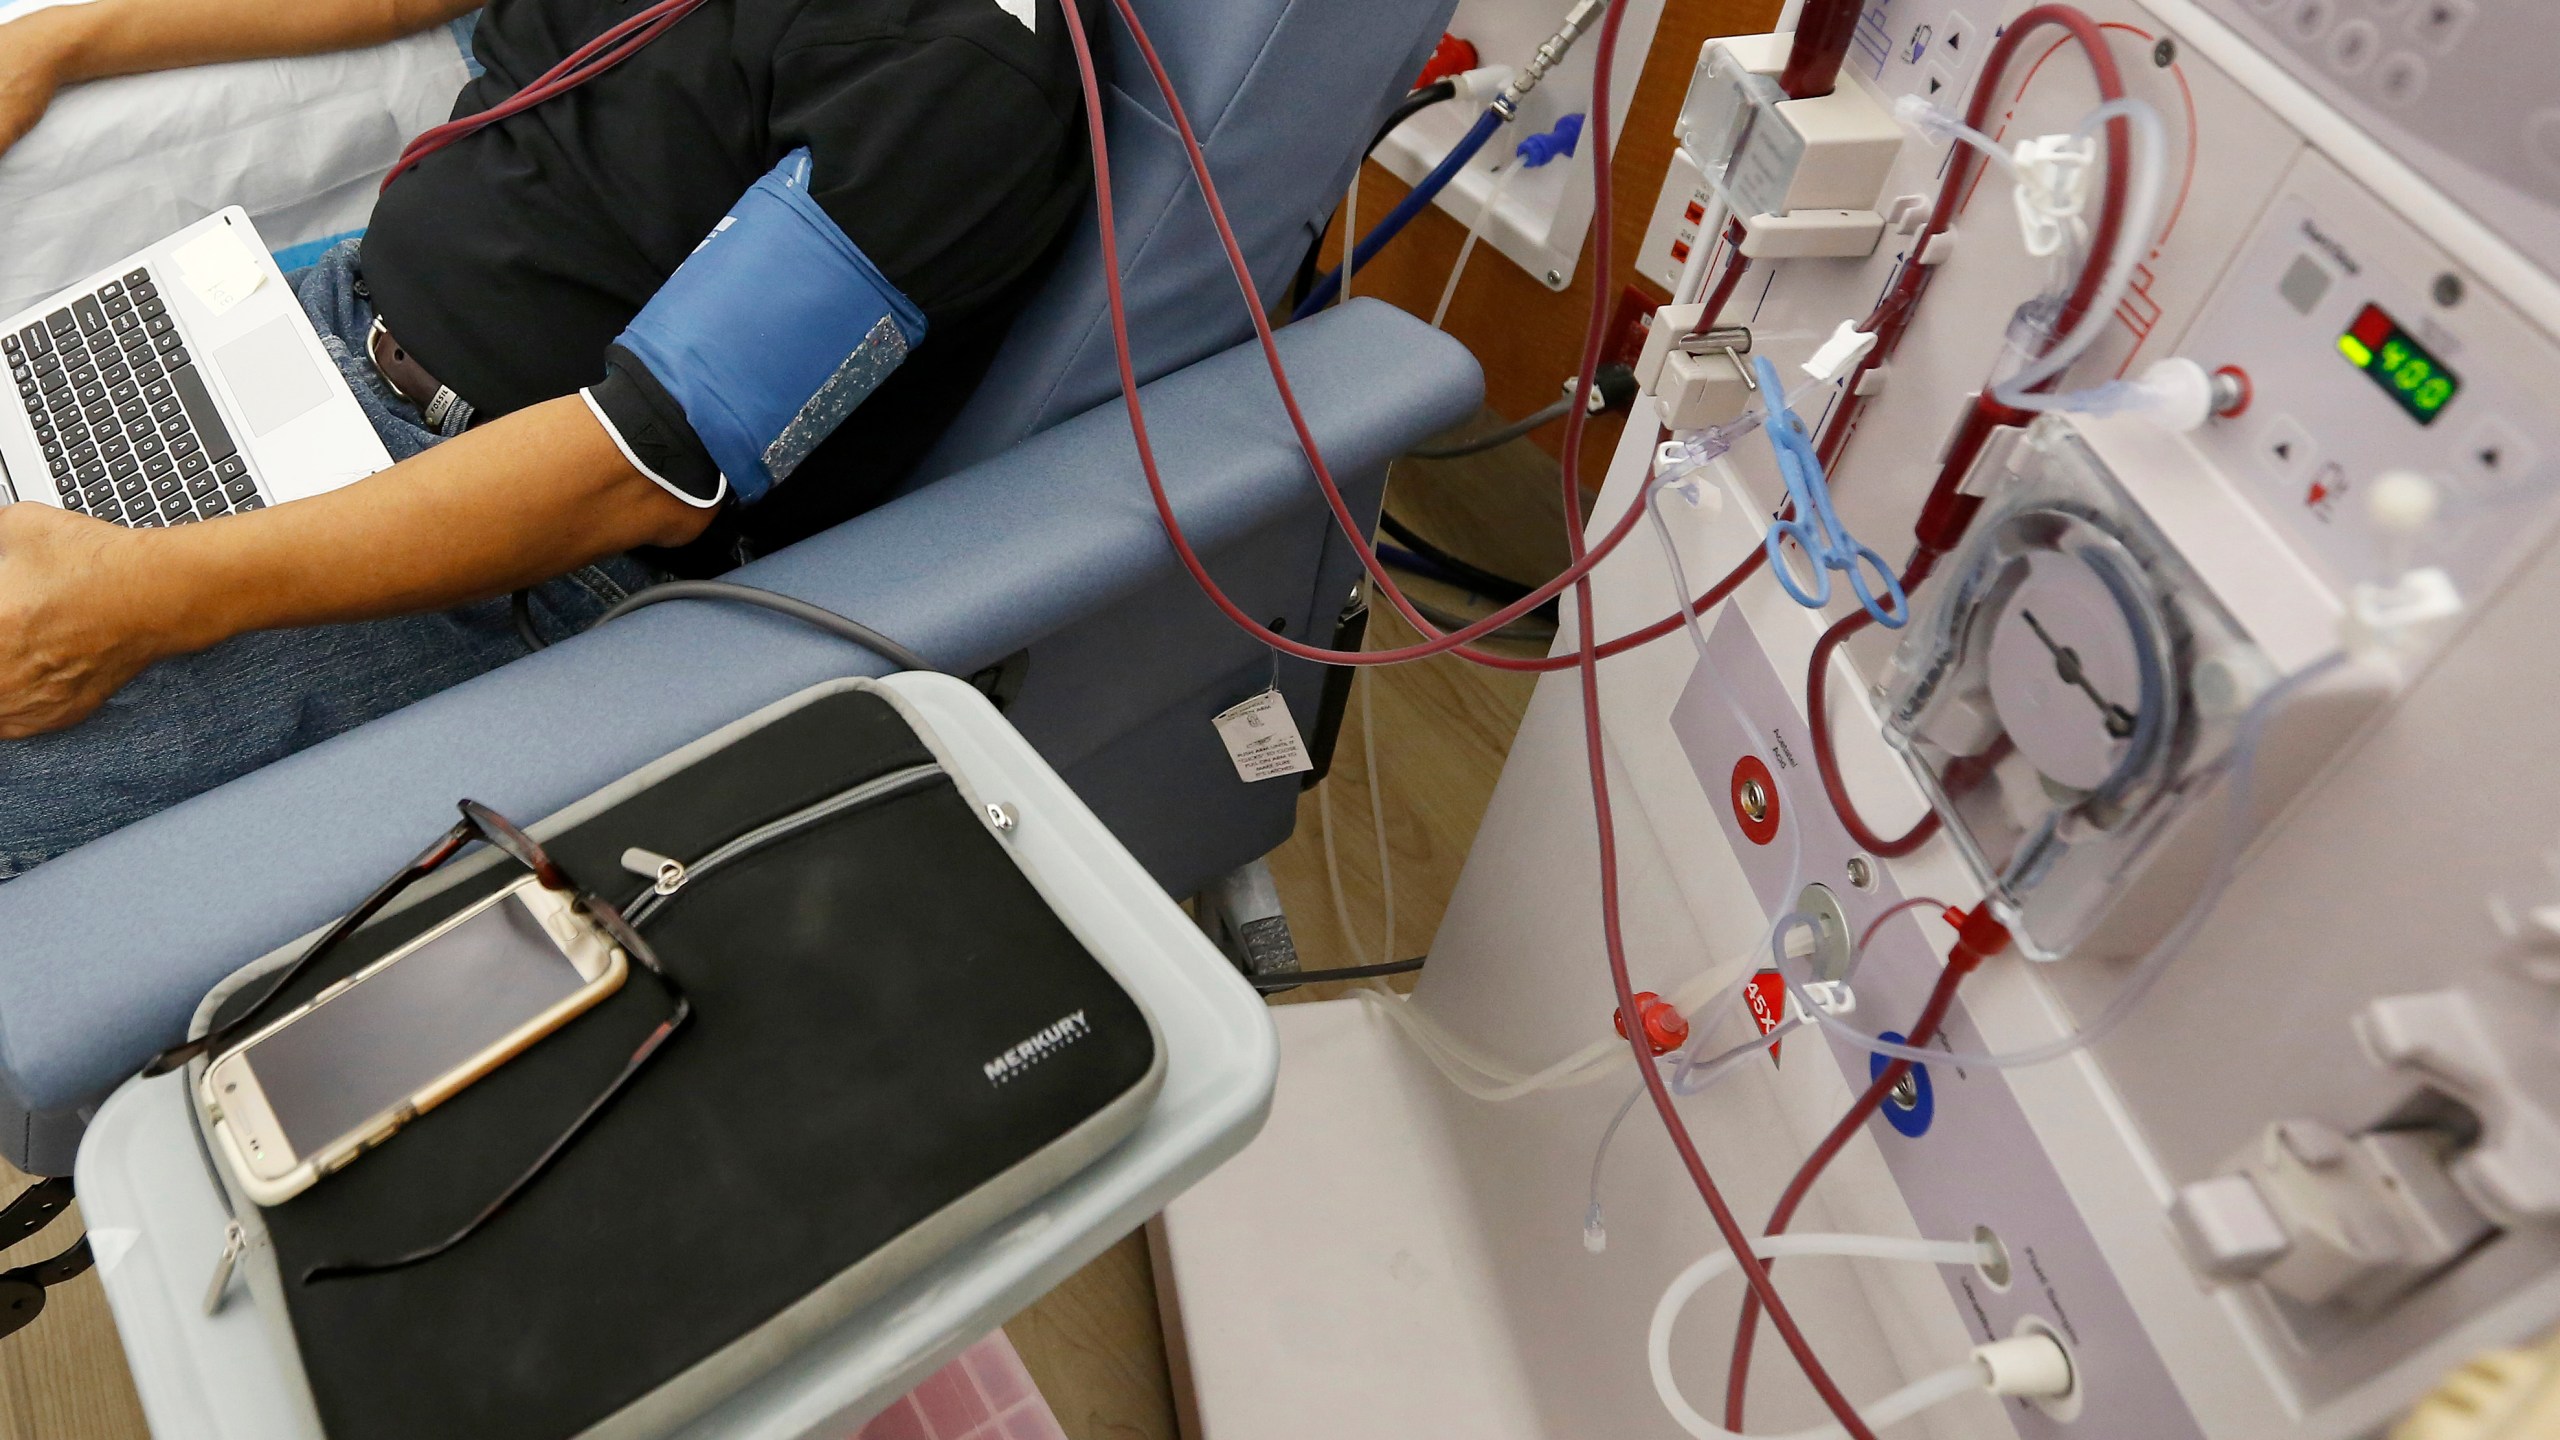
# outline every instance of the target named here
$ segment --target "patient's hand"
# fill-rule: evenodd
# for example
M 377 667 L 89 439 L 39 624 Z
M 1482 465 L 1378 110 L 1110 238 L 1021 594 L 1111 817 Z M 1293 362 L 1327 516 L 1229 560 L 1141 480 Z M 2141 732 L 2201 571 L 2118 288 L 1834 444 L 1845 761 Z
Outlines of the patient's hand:
M 0 507 L 0 742 L 76 724 L 155 660 L 206 649 L 238 634 L 425 612 L 496 597 L 641 545 L 675 547 L 697 539 L 716 513 L 673 495 L 635 468 L 583 400 L 573 394 L 500 417 L 355 484 L 256 511 L 173 528 L 130 530 L 33 502 Z
M 147 536 L 45 505 L 24 503 L 0 507 L 0 740 L 17 739 L 67 726 L 85 717 L 170 647 L 157 643 L 149 570 L 142 556 Z

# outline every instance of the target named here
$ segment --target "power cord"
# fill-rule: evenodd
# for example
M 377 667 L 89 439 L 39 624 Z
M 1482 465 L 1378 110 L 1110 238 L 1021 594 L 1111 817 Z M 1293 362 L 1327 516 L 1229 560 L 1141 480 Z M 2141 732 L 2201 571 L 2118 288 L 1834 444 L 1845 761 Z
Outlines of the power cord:
M 1278 973 L 1248 977 L 1249 982 L 1258 992 L 1271 993 L 1312 984 L 1373 979 L 1420 971 L 1428 961 L 1426 955 L 1386 963 Z
M 1381 557 L 1407 571 L 1462 587 L 1503 605 L 1530 596 L 1533 587 L 1486 569 L 1424 538 L 1391 512 L 1381 512 L 1378 527 L 1403 548 L 1381 547 Z M 1486 434 L 1444 446 L 1419 448 L 1408 452 L 1405 458 L 1431 460 L 1455 459 L 1489 451 L 1529 433 L 1571 412 L 1576 385 L 1569 382 L 1562 397 L 1547 407 Z M 1591 395 L 1598 412 L 1630 410 L 1640 391 L 1630 366 L 1612 364 L 1599 367 Z M 1559 623 L 1559 602 L 1552 596 L 1530 613 L 1549 627 Z M 1425 608 L 1425 613 L 1437 626 L 1450 627 L 1454 622 Z M 1503 638 L 1518 638 L 1514 631 L 1505 631 Z
M 680 599 L 721 600 L 750 605 L 785 615 L 869 650 L 907 671 L 937 672 L 940 668 L 912 649 L 866 625 L 805 600 L 761 588 L 719 580 L 676 580 L 655 585 L 631 594 L 598 619 L 598 626 L 651 606 Z M 529 591 L 519 589 L 511 598 L 511 612 L 519 637 L 533 650 L 548 648 L 550 642 L 542 638 L 532 623 Z
M 1420 447 L 1407 451 L 1404 458 L 1430 460 L 1455 459 L 1482 453 L 1527 435 L 1571 413 L 1576 383 L 1568 380 L 1564 395 L 1548 406 L 1490 432 L 1445 445 Z M 1620 363 L 1598 366 L 1593 384 L 1594 413 L 1623 413 L 1631 409 L 1640 392 L 1632 367 Z
M 530 652 L 548 648 L 550 642 L 541 635 L 534 621 L 531 609 L 531 590 L 519 588 L 510 596 L 510 617 L 517 636 Z
M 760 607 L 795 619 L 870 650 L 905 670 L 932 672 L 939 668 L 915 651 L 864 624 L 804 600 L 752 586 L 716 580 L 678 580 L 659 584 L 635 593 L 607 611 L 597 623 L 604 624 L 650 606 L 681 599 L 725 600 Z
M 1530 594 L 1531 587 L 1501 574 L 1481 568 L 1428 540 L 1391 512 L 1381 512 L 1380 529 L 1438 576 L 1486 598 L 1507 603 Z M 1551 603 L 1532 612 L 1552 624 L 1556 618 L 1556 607 Z
M 1377 130 L 1363 152 L 1364 159 L 1375 152 L 1393 132 L 1421 111 L 1454 98 L 1458 88 L 1455 79 L 1445 78 L 1410 91 Z
M 1418 447 L 1407 452 L 1405 458 L 1432 460 L 1455 459 L 1482 453 L 1523 437 L 1567 415 L 1572 408 L 1572 397 L 1566 396 L 1519 419 L 1480 435 L 1445 445 Z

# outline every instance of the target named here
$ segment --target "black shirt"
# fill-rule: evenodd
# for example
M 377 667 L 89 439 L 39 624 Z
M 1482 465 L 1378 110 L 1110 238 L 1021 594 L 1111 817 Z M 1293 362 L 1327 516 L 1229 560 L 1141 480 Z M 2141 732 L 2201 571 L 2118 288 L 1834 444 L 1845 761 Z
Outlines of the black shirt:
M 363 277 L 387 326 L 427 370 L 485 414 L 503 414 L 604 380 L 606 347 L 749 185 L 802 144 L 814 152 L 813 195 L 849 237 L 928 317 L 925 341 L 789 480 L 733 522 L 759 551 L 799 538 L 876 504 L 940 434 L 984 373 L 1013 310 L 1033 292 L 1091 190 L 1079 83 L 1058 0 L 1037 0 L 1031 25 L 1018 18 L 1026 0 L 711 0 L 612 71 L 448 146 L 390 184 L 363 242 Z M 464 88 L 453 113 L 460 118 L 493 105 L 638 8 L 637 0 L 492 0 L 478 22 L 474 49 L 487 73 Z

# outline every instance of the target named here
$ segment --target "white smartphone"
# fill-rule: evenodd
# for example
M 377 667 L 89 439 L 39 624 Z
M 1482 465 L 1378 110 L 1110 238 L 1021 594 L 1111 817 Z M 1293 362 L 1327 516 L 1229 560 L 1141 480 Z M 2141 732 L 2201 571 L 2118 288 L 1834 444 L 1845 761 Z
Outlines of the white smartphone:
M 529 878 L 460 912 L 217 1055 L 204 1071 L 198 1093 L 222 1159 L 250 1199 L 263 1206 L 281 1202 L 332 1173 L 618 989 L 629 969 L 625 952 L 566 898 Z

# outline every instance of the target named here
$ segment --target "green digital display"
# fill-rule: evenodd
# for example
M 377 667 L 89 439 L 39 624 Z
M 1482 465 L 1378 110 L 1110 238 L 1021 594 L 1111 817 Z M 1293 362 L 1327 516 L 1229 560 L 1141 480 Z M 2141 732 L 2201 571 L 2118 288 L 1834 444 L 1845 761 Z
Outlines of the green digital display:
M 2421 425 L 2431 425 L 2460 390 L 2461 380 L 2377 305 L 2367 304 L 2337 342 L 2340 353 L 2370 377 Z

